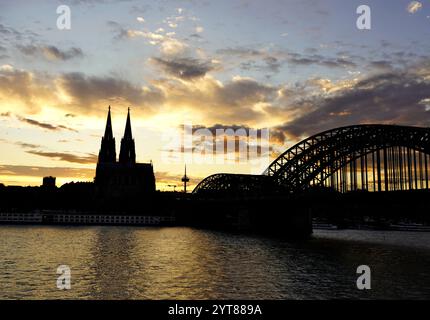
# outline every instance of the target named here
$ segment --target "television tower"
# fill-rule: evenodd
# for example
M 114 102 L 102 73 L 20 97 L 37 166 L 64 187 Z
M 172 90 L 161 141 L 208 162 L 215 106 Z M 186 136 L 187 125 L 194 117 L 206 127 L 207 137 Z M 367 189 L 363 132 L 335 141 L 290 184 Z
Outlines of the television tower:
M 190 180 L 187 175 L 186 166 L 185 164 L 185 173 L 181 180 L 184 184 L 184 193 L 187 193 L 187 184 Z

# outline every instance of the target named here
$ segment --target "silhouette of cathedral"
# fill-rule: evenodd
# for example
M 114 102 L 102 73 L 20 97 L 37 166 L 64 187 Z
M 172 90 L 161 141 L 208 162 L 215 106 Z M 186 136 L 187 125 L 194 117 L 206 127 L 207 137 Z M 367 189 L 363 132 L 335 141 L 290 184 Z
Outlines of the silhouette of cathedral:
M 124 135 L 121 141 L 119 161 L 116 161 L 116 151 L 115 140 L 112 129 L 110 105 L 109 107 L 105 132 L 102 138 L 96 171 L 95 183 L 97 188 L 100 192 L 106 193 L 112 195 L 117 195 L 143 193 L 150 193 L 155 191 L 155 178 L 152 163 L 136 163 L 135 144 L 132 134 L 130 115 L 130 108 L 128 112 Z

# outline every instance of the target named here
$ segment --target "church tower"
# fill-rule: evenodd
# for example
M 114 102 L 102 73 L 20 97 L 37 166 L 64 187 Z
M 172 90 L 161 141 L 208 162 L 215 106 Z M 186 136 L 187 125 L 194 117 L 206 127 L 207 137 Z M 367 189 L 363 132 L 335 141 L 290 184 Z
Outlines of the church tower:
M 95 182 L 98 194 L 103 196 L 120 197 L 125 195 L 130 196 L 140 196 L 153 193 L 156 189 L 155 177 L 152 163 L 136 163 L 135 144 L 132 134 L 130 115 L 130 108 L 128 112 L 124 135 L 121 141 L 121 145 L 119 157 L 119 162 L 116 161 L 115 141 L 112 131 L 111 115 L 109 106 L 107 122 L 105 132 L 102 141 L 96 171 Z
M 111 118 L 110 105 L 109 108 L 106 126 L 104 136 L 102 137 L 101 146 L 99 153 L 98 159 L 98 163 L 115 163 L 116 161 L 116 156 L 115 139 L 113 136 Z
M 121 146 L 119 158 L 119 163 L 124 164 L 136 164 L 135 144 L 134 140 L 132 136 L 131 124 L 130 115 L 130 109 L 129 107 L 128 112 L 126 124 L 124 135 L 121 141 Z

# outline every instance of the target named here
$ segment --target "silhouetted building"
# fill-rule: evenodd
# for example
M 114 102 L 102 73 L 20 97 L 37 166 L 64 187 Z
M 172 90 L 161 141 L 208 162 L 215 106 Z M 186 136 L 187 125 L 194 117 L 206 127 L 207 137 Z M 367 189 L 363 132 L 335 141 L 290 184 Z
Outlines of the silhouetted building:
M 55 188 L 56 186 L 56 178 L 51 176 L 48 176 L 43 178 L 43 183 L 42 187 L 47 188 Z
M 118 194 L 125 194 L 148 193 L 155 191 L 155 178 L 152 163 L 136 163 L 135 144 L 132 134 L 130 115 L 130 109 L 128 112 L 125 130 L 121 143 L 119 158 L 119 162 L 116 161 L 115 141 L 112 130 L 110 106 L 109 108 L 106 127 L 104 136 L 102 137 L 101 146 L 99 154 L 96 172 L 95 183 L 99 191 L 113 195 Z

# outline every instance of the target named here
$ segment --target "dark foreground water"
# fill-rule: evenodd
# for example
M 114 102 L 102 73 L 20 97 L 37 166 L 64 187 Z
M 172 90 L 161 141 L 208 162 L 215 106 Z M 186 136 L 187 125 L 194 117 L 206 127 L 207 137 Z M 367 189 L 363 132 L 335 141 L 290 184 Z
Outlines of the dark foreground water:
M 0 298 L 7 299 L 29 298 L 34 299 L 73 298 L 86 299 L 268 299 L 391 298 L 430 299 L 430 233 L 355 231 L 316 231 L 312 239 L 306 242 L 295 243 L 255 236 L 238 235 L 186 228 L 96 227 L 0 226 Z M 356 267 L 363 264 L 368 265 L 372 272 L 372 290 L 361 291 L 356 288 Z M 57 290 L 57 266 L 69 265 L 72 271 L 72 290 Z

